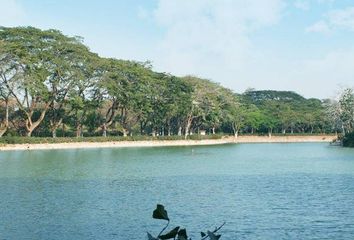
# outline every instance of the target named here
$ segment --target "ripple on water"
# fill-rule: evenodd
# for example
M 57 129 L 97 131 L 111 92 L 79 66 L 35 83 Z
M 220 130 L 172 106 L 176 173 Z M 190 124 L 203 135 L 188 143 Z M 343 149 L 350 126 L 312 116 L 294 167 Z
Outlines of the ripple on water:
M 212 229 L 224 221 L 228 222 L 221 231 L 225 239 L 354 239 L 354 152 L 335 148 L 328 148 L 323 144 L 299 144 L 249 145 L 208 147 L 194 147 L 191 155 L 191 148 L 172 148 L 136 149 L 88 151 L 57 151 L 22 153 L 0 153 L 0 239 L 103 239 L 144 239 L 146 231 L 157 233 L 163 224 L 159 221 L 151 220 L 151 213 L 156 203 L 164 203 L 172 220 L 171 225 L 180 224 L 188 228 L 190 232 L 198 234 L 200 230 Z M 193 235 L 194 239 L 198 239 L 198 235 Z M 311 155 L 307 154 L 311 148 Z

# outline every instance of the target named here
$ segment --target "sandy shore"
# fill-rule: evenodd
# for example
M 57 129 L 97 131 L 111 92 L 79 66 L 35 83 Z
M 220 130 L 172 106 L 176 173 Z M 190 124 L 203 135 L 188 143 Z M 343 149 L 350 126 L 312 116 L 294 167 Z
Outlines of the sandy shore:
M 242 136 L 238 137 L 235 141 L 237 143 L 286 143 L 307 142 L 331 142 L 338 137 L 334 135 L 320 135 L 318 136 L 273 136 L 270 138 L 266 136 Z
M 266 136 L 240 136 L 237 138 L 231 137 L 227 137 L 222 139 L 210 140 L 170 140 L 166 141 L 162 140 L 156 141 L 129 141 L 107 142 L 88 142 L 66 143 L 40 144 L 9 144 L 0 146 L 0 151 L 21 150 L 39 150 L 62 149 L 101 148 L 133 147 L 146 147 L 169 146 L 186 146 L 209 145 L 227 144 L 234 143 L 284 143 L 307 142 L 330 142 L 337 137 L 333 135 L 323 135 L 319 136 L 274 136 L 270 138 Z

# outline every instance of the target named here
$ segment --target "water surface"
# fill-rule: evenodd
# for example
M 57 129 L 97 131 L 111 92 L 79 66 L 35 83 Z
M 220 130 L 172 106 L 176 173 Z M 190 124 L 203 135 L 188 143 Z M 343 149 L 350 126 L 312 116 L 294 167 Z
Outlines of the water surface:
M 199 231 L 211 229 L 225 221 L 227 222 L 221 232 L 224 239 L 354 239 L 354 149 L 331 147 L 323 143 L 299 143 L 295 144 L 245 144 L 214 146 L 97 149 L 0 152 L 0 239 L 48 239 L 73 240 L 100 239 L 104 240 L 117 239 L 145 239 L 146 230 L 157 234 L 163 222 L 151 219 L 151 214 L 157 202 L 165 205 L 172 220 L 171 224 L 186 226 L 194 240 L 199 238 Z

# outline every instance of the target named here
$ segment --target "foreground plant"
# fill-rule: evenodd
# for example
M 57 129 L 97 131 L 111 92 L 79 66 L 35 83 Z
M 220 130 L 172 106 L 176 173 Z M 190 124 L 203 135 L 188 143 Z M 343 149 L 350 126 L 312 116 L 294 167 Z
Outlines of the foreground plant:
M 168 214 L 163 205 L 159 204 L 158 203 L 156 208 L 153 212 L 153 216 L 151 216 L 155 219 L 163 220 L 167 221 L 167 223 L 165 227 L 161 230 L 157 237 L 153 237 L 150 233 L 147 233 L 147 236 L 148 240 L 162 240 L 167 239 L 186 240 L 191 240 L 191 238 L 188 238 L 187 231 L 186 229 L 180 228 L 180 226 L 178 226 L 174 228 L 168 232 L 164 234 L 165 230 L 168 228 L 170 221 Z M 218 227 L 213 231 L 201 232 L 201 240 L 209 239 L 212 240 L 216 240 L 220 239 L 221 235 L 216 233 L 225 225 L 225 221 L 223 224 Z

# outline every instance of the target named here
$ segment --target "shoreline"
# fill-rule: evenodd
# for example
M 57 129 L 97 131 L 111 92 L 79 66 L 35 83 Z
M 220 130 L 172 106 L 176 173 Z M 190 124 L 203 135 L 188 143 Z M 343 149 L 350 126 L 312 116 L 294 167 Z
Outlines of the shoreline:
M 274 136 L 270 137 L 266 136 L 239 136 L 238 138 L 230 137 L 226 137 L 219 139 L 197 140 L 163 140 L 141 141 L 127 141 L 105 142 L 81 142 L 59 143 L 28 144 L 12 144 L 0 145 L 0 151 L 32 150 L 44 150 L 67 149 L 83 149 L 106 148 L 114 148 L 137 147 L 152 147 L 175 146 L 197 146 L 216 145 L 225 144 L 248 143 L 294 143 L 317 142 L 331 142 L 337 137 L 334 135 L 319 135 L 315 136 Z

